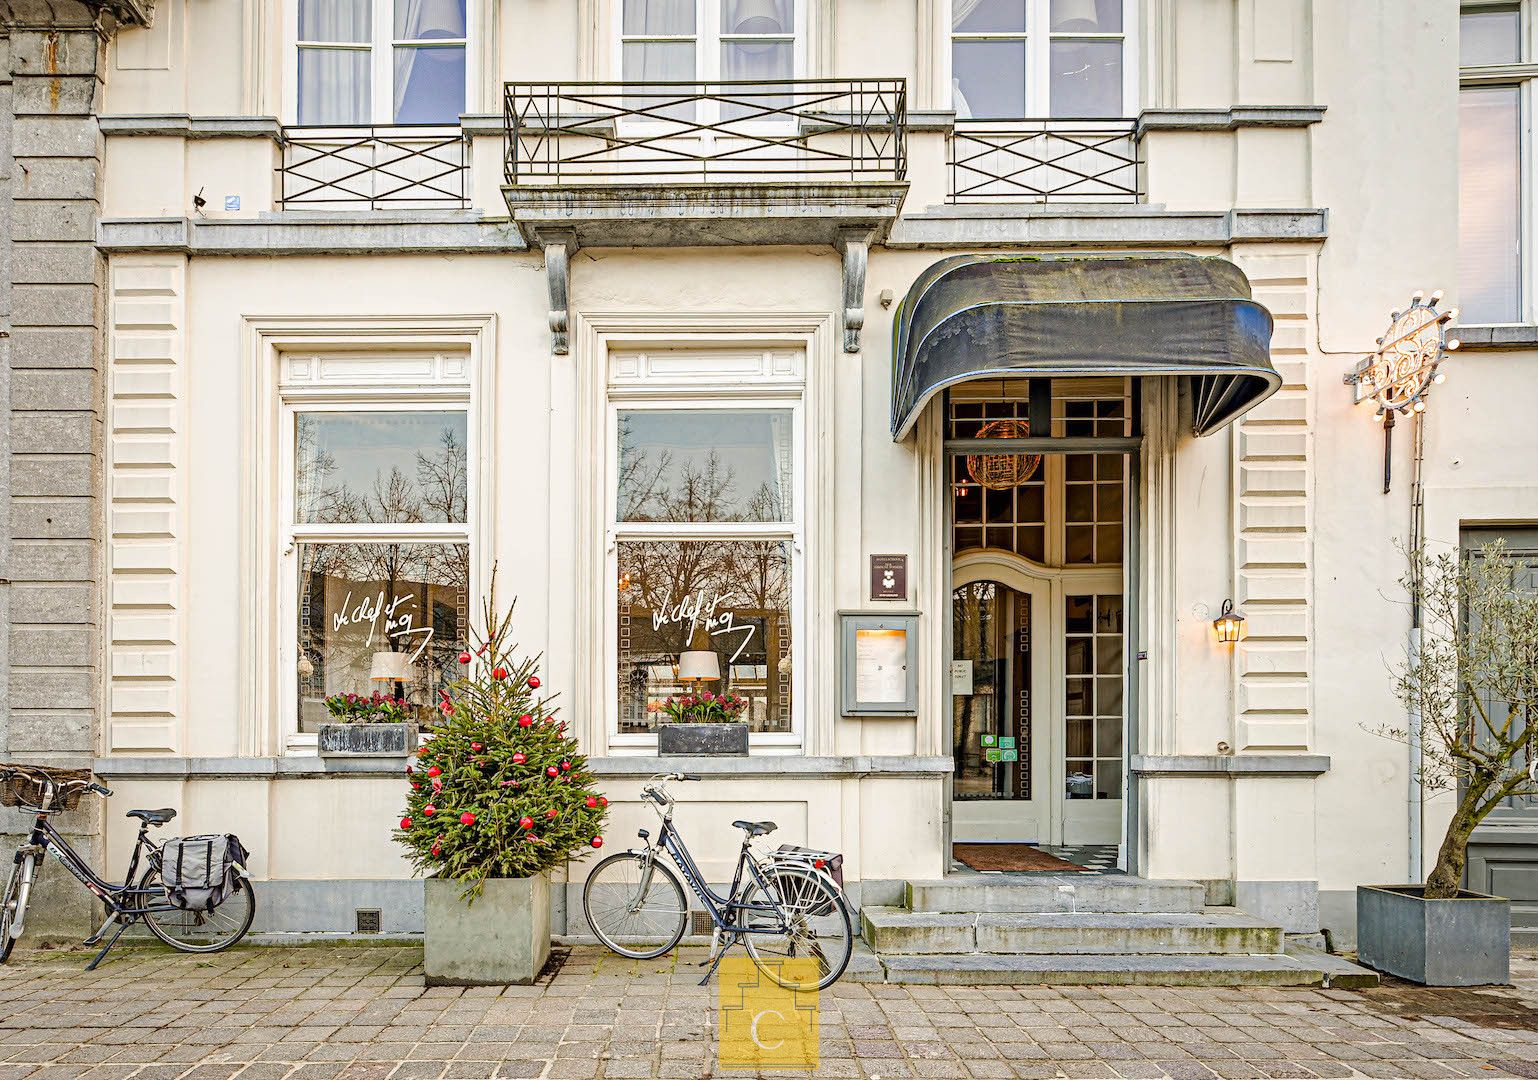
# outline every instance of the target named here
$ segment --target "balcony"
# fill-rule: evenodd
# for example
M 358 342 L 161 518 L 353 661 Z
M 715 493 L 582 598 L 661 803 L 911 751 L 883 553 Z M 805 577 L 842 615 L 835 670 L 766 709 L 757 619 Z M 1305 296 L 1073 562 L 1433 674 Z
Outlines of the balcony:
M 1141 201 L 1139 146 L 1135 120 L 1087 120 L 1055 119 L 1012 121 L 958 121 L 947 139 L 948 201 L 952 203 L 999 202 L 1028 203 L 1135 203 Z
M 469 206 L 467 143 L 459 128 L 398 126 L 386 127 L 287 128 L 283 132 L 279 173 L 279 205 L 282 210 L 456 210 Z
M 867 242 L 886 233 L 907 192 L 906 85 L 897 78 L 734 82 L 602 83 L 509 83 L 504 92 L 506 143 L 504 196 L 513 219 L 530 243 L 542 245 L 554 234 L 571 246 L 635 246 L 838 243 L 856 232 Z

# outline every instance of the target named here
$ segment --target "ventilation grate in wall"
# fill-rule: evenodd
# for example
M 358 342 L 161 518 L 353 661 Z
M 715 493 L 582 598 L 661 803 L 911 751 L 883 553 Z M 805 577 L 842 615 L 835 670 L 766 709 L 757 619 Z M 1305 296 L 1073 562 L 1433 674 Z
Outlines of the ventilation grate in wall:
M 360 934 L 376 934 L 381 932 L 381 909 L 355 909 L 355 916 L 356 932 Z

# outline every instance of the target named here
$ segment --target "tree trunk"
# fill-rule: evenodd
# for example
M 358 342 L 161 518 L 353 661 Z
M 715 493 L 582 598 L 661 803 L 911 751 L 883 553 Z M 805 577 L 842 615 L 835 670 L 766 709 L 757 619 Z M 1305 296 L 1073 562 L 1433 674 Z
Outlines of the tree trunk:
M 1467 859 L 1467 848 L 1472 832 L 1478 823 L 1477 800 L 1473 791 L 1467 791 L 1452 820 L 1439 850 L 1435 865 L 1426 880 L 1423 894 L 1426 899 L 1445 899 L 1456 898 L 1460 892 Z

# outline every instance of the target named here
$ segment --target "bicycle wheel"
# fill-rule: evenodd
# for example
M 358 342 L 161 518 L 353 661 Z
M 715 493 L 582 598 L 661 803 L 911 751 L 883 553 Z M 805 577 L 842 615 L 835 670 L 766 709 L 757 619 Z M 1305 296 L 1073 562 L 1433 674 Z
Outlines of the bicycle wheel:
M 588 924 L 603 945 L 619 955 L 634 959 L 649 959 L 662 955 L 675 947 L 684 935 L 687 924 L 687 906 L 682 886 L 674 873 L 659 862 L 653 860 L 650 880 L 642 894 L 643 855 L 621 851 L 598 863 L 584 885 L 583 908 Z
M 15 940 L 11 935 L 11 927 L 15 917 L 22 883 L 27 875 L 33 856 L 29 855 L 21 861 L 14 862 L 3 896 L 0 896 L 0 964 L 5 963 L 14 948 Z
M 837 980 L 847 967 L 853 952 L 853 927 L 849 910 L 840 892 L 822 875 L 802 868 L 766 868 L 771 890 L 768 895 L 752 880 L 741 896 L 744 903 L 774 905 L 783 911 L 789 930 L 783 933 L 761 932 L 744 934 L 745 947 L 756 966 L 775 983 L 790 990 L 822 990 Z M 810 959 L 816 962 L 815 980 L 806 976 L 798 977 L 783 965 L 784 960 Z M 750 912 L 746 915 L 748 927 L 776 927 L 778 919 L 766 913 Z
M 140 916 L 155 936 L 165 943 L 181 951 L 197 953 L 215 953 L 231 947 L 247 933 L 254 919 L 255 909 L 254 891 L 249 881 L 242 876 L 236 889 L 210 912 L 182 910 L 144 911 Z M 138 887 L 142 890 L 163 890 L 159 870 L 152 867 L 142 877 Z M 141 908 L 165 903 L 158 893 L 140 894 L 138 901 Z

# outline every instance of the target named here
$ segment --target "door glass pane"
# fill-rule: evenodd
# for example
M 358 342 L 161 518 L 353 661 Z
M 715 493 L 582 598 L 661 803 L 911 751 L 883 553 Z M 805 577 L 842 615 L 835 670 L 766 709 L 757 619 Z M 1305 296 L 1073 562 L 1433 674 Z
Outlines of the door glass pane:
M 1011 591 L 997 582 L 976 582 L 953 590 L 953 656 L 963 669 L 952 681 L 953 754 L 955 763 L 953 795 L 957 799 L 1030 800 L 1031 743 L 1033 727 L 1031 596 Z
M 695 0 L 623 0 L 622 33 L 626 35 L 692 35 L 695 31 L 696 5 Z
M 368 43 L 372 36 L 372 0 L 300 0 L 298 12 L 298 39 L 304 41 Z
M 366 124 L 370 122 L 370 98 L 371 92 L 370 49 L 337 49 L 301 47 L 298 56 L 298 92 L 297 115 L 299 125 L 326 126 Z
M 1122 84 L 1122 44 L 1120 40 L 1104 41 L 1054 40 L 1050 46 L 1051 116 L 1058 117 L 1101 118 L 1121 116 L 1124 112 Z
M 638 410 L 621 412 L 618 419 L 619 469 L 617 512 L 621 521 L 724 522 L 790 522 L 793 511 L 793 412 L 783 409 L 711 410 Z
M 1460 18 L 1459 66 L 1476 66 L 1519 62 L 1520 58 L 1520 12 L 1514 5 L 1511 9 L 1465 12 Z
M 401 124 L 434 124 L 457 125 L 465 107 L 466 81 L 466 51 L 463 45 L 429 47 L 397 47 L 394 51 L 395 95 L 393 105 L 394 122 Z
M 1120 33 L 1123 28 L 1123 0 L 1051 0 L 1050 24 L 1052 32 L 1085 33 Z
M 1026 116 L 1026 44 L 1023 40 L 1007 41 L 975 41 L 962 40 L 953 42 L 953 106 L 959 119 L 990 118 L 1020 118 Z
M 393 701 L 403 701 L 407 718 L 428 726 L 435 720 L 436 691 L 457 675 L 457 656 L 467 637 L 469 549 L 465 544 L 353 543 L 301 543 L 298 547 L 299 568 L 298 625 L 298 709 L 301 731 L 311 732 L 332 718 L 325 699 L 342 694 L 371 699 L 376 692 Z
M 300 412 L 295 419 L 295 519 L 302 523 L 458 523 L 467 521 L 467 415 L 462 411 L 437 412 Z
M 620 733 L 647 732 L 668 719 L 665 706 L 725 693 L 744 700 L 741 717 L 757 732 L 791 731 L 791 544 L 782 540 L 682 540 L 626 541 L 618 544 L 618 650 Z M 690 651 L 714 654 L 715 677 L 693 682 L 680 669 L 680 655 Z
M 1026 0 L 953 0 L 953 29 L 959 32 L 972 33 L 1025 32 L 1027 28 L 1026 17 Z
M 1065 711 L 1067 738 L 1065 748 L 1066 769 L 1065 796 L 1071 799 L 1121 799 L 1125 729 L 1124 701 L 1123 598 L 1119 593 L 1072 595 L 1065 598 L 1065 643 L 1068 676 L 1066 684 Z M 1091 666 L 1097 677 L 1087 679 Z
M 1460 91 L 1459 128 L 1460 189 L 1459 198 L 1459 251 L 1460 303 L 1464 322 L 1514 322 L 1520 318 L 1520 163 L 1519 90 L 1515 87 L 1478 87 Z

